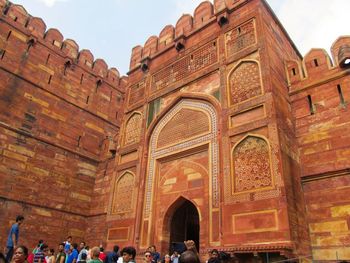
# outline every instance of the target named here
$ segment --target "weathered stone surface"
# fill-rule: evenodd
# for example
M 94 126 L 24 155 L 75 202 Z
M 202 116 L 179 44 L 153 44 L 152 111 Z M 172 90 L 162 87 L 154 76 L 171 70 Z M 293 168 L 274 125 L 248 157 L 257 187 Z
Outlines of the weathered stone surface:
M 339 64 L 339 54 L 344 46 L 350 46 L 350 37 L 341 37 L 332 45 L 333 67 L 327 52 L 315 48 L 302 58 L 263 0 L 220 1 L 215 0 L 213 4 L 206 2 L 199 5 L 193 16 L 183 15 L 174 26 L 166 26 L 158 36 L 150 36 L 143 46 L 136 46 L 132 52 L 129 77 L 120 77 L 117 69 L 109 69 L 103 60 L 94 58 L 89 50 L 79 50 L 74 40 L 66 40 L 56 28 L 46 31 L 44 21 L 29 16 L 22 7 L 10 3 L 6 12 L 1 12 L 0 31 L 0 211 L 0 243 L 4 244 L 7 232 L 16 215 L 21 213 L 27 218 L 21 230 L 21 242 L 32 248 L 41 237 L 54 247 L 68 235 L 73 235 L 74 241 L 86 240 L 90 246 L 104 244 L 109 251 L 116 242 L 121 246 L 133 244 L 140 251 L 154 243 L 163 254 L 170 248 L 172 217 L 184 203 L 190 202 L 198 213 L 200 254 L 205 256 L 208 249 L 217 248 L 251 257 L 254 253 L 275 252 L 280 258 L 313 255 L 313 260 L 349 260 L 350 232 L 350 132 L 348 106 L 350 95 L 348 69 Z M 4 10 L 6 1 L 0 0 L 0 9 Z
M 30 43 L 31 31 L 40 24 L 37 20 L 31 18 L 28 24 L 22 21 L 27 19 L 28 14 L 23 13 L 21 7 L 9 3 L 9 11 L 5 14 L 1 11 L 0 26 L 0 183 L 0 243 L 4 245 L 9 227 L 18 214 L 23 214 L 26 219 L 21 231 L 21 243 L 33 248 L 39 239 L 44 239 L 53 247 L 63 240 L 68 233 L 72 234 L 76 241 L 84 239 L 89 216 L 96 215 L 90 210 L 92 198 L 103 207 L 108 195 L 104 192 L 95 192 L 95 180 L 104 174 L 105 167 L 98 164 L 111 156 L 108 148 L 102 148 L 107 137 L 117 135 L 121 121 L 115 117 L 121 114 L 124 86 L 119 81 L 119 76 L 108 75 L 102 62 L 97 62 L 95 71 L 102 74 L 102 83 L 96 91 L 96 83 L 101 77 L 86 67 L 74 63 L 66 66 L 66 48 L 60 50 L 63 39 L 62 35 L 55 29 L 49 30 L 44 36 L 36 32 L 33 46 Z M 90 238 L 91 245 L 98 245 L 101 239 Z M 69 53 L 74 56 L 74 43 L 68 41 L 72 49 Z M 105 183 L 106 185 L 112 176 L 107 175 Z M 1 1 L 0 8 L 5 7 Z

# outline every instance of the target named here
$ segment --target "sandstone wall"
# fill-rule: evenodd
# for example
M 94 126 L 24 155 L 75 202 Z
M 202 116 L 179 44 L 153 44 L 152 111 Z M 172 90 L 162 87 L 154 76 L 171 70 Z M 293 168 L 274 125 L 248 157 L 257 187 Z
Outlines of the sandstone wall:
M 23 214 L 26 219 L 21 231 L 21 242 L 32 248 L 41 237 L 52 246 L 65 239 L 68 234 L 72 235 L 75 241 L 83 240 L 91 220 L 103 226 L 106 207 L 105 199 L 106 183 L 111 175 L 105 171 L 115 162 L 110 150 L 115 148 L 114 142 L 119 130 L 126 78 L 120 78 L 117 69 L 109 69 L 104 61 L 100 59 L 95 60 L 89 50 L 79 51 L 78 46 L 73 40 L 64 40 L 60 32 L 55 29 L 46 30 L 46 26 L 42 20 L 28 15 L 23 7 L 4 1 L 0 1 L 0 143 L 0 178 L 1 182 L 0 193 L 1 206 L 0 243 L 4 244 L 7 233 L 17 214 Z M 98 235 L 89 239 L 91 242 L 100 243 L 103 235 Z
M 121 129 L 120 144 L 119 175 L 115 178 L 116 186 L 126 173 L 134 175 L 134 190 L 138 196 L 138 203 L 130 204 L 132 213 L 112 213 L 107 219 L 111 227 L 108 243 L 119 242 L 125 244 L 131 240 L 142 249 L 154 242 L 163 252 L 168 249 L 168 237 L 164 231 L 168 223 L 163 215 L 171 212 L 178 198 L 189 198 L 202 214 L 200 248 L 202 254 L 214 247 L 238 253 L 277 252 L 289 257 L 309 254 L 309 242 L 300 183 L 300 166 L 295 136 L 293 113 L 291 109 L 284 63 L 286 59 L 300 60 L 300 56 L 283 29 L 266 5 L 259 1 L 215 1 L 212 6 L 208 1 L 199 5 L 192 15 L 183 15 L 174 26 L 166 26 L 159 35 L 150 37 L 143 46 L 133 47 L 129 75 L 130 87 L 127 92 L 126 117 Z M 196 100 L 214 105 L 216 117 L 211 119 L 216 139 L 208 144 L 211 150 L 218 141 L 219 152 L 203 151 L 207 158 L 197 162 L 208 169 L 208 175 L 196 173 L 201 184 L 208 185 L 210 190 L 198 196 L 193 196 L 194 191 L 188 192 L 192 184 L 193 170 L 178 171 L 180 186 L 188 185 L 180 191 L 175 191 L 177 184 L 167 185 L 169 197 L 162 192 L 163 178 L 174 172 L 172 166 L 163 166 L 163 162 L 180 161 L 185 155 L 189 161 L 199 149 L 189 138 L 199 130 L 193 116 L 197 114 L 195 110 L 191 113 L 184 110 L 172 115 L 183 101 L 188 101 L 195 108 Z M 161 139 L 161 133 L 157 133 L 160 126 L 166 128 L 170 124 L 175 128 L 165 136 L 176 150 L 169 149 L 160 142 L 154 144 L 152 140 L 154 133 Z M 148 197 L 159 205 L 151 207 L 148 216 Z M 157 156 L 157 144 L 165 146 Z M 160 159 L 156 162 L 151 161 L 155 155 Z M 151 169 L 158 171 L 153 176 Z M 248 167 L 257 166 L 255 171 Z M 149 186 L 150 179 L 155 187 Z M 213 187 L 217 182 L 218 188 Z
M 4 244 L 8 229 L 18 213 L 27 217 L 21 231 L 21 242 L 31 247 L 42 237 L 53 247 L 70 233 L 75 241 L 86 240 L 90 246 L 102 244 L 109 250 L 115 245 L 135 245 L 140 252 L 154 243 L 162 253 L 169 249 L 171 217 L 187 199 L 197 208 L 200 220 L 200 253 L 205 256 L 209 249 L 216 248 L 233 253 L 242 260 L 269 252 L 273 260 L 299 256 L 322 260 L 349 259 L 350 234 L 349 139 L 348 101 L 350 96 L 349 69 L 343 62 L 349 57 L 350 37 L 340 37 L 331 48 L 332 60 L 324 50 L 314 49 L 302 58 L 282 26 L 264 1 L 250 0 L 202 2 L 192 15 L 184 14 L 174 26 L 168 25 L 156 36 L 151 36 L 143 45 L 132 48 L 129 77 L 120 77 L 116 69 L 109 69 L 103 60 L 94 58 L 89 50 L 81 50 L 73 40 L 65 39 L 57 29 L 47 29 L 42 19 L 29 16 L 23 7 L 0 0 L 0 243 Z
M 301 63 L 294 61 L 287 61 L 286 65 L 290 88 L 293 114 L 296 120 L 295 129 L 300 154 L 301 174 L 307 212 L 309 229 L 314 260 L 335 260 L 340 259 L 349 260 L 349 220 L 350 188 L 348 180 L 349 176 L 349 146 L 350 140 L 347 132 L 350 126 L 348 115 L 348 101 L 350 97 L 349 79 L 349 68 L 339 63 L 344 59 L 344 48 L 350 47 L 350 38 L 345 36 L 337 39 L 331 47 L 332 60 L 324 49 L 313 49 L 306 55 Z

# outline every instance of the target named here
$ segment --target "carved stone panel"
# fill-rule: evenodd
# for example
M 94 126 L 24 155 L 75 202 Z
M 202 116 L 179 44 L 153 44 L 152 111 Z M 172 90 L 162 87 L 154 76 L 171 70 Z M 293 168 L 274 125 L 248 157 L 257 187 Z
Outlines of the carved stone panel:
M 228 57 L 256 43 L 255 24 L 254 20 L 251 20 L 239 26 L 230 31 L 225 34 L 226 46 L 226 53 Z
M 166 124 L 160 133 L 158 138 L 157 147 L 162 147 L 190 139 L 202 134 L 210 132 L 209 118 L 204 112 L 196 110 L 188 109 L 182 109 Z
M 248 136 L 235 147 L 233 151 L 233 162 L 233 167 L 234 193 L 240 192 L 251 191 L 272 186 L 273 184 L 271 169 L 270 156 L 270 152 L 268 143 L 262 138 L 252 136 Z
M 112 214 L 119 214 L 123 213 L 132 212 L 133 208 L 134 185 L 134 175 L 129 172 L 125 172 L 121 177 L 116 180 L 115 185 L 115 189 L 113 197 Z
M 138 83 L 130 87 L 129 93 L 128 104 L 129 107 L 141 101 L 144 97 L 145 89 L 146 85 L 146 81 L 144 80 L 143 80 Z
M 142 115 L 139 113 L 134 113 L 129 119 L 126 124 L 124 138 L 124 145 L 127 145 L 139 142 L 140 140 L 141 131 L 142 123 Z
M 152 76 L 152 82 L 151 91 L 154 92 L 158 90 L 162 89 L 180 80 L 184 79 L 194 73 L 208 66 L 213 64 L 218 61 L 217 41 L 212 41 L 200 47 L 191 53 L 178 60 L 173 64 L 163 68 L 157 72 Z
M 258 63 L 253 61 L 244 61 L 239 64 L 233 71 L 230 75 L 229 79 L 230 95 L 230 104 L 233 105 L 250 99 L 262 94 L 262 90 L 260 76 L 260 72 Z

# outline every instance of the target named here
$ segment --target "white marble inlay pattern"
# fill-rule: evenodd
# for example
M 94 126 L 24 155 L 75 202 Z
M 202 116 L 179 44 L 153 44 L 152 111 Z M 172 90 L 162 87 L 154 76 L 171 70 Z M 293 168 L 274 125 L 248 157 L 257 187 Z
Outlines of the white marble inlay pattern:
M 148 218 L 150 214 L 153 189 L 153 184 L 155 173 L 154 168 L 156 159 L 162 156 L 186 149 L 206 142 L 210 143 L 211 154 L 210 154 L 212 185 L 212 207 L 218 207 L 219 202 L 218 179 L 218 175 L 219 171 L 218 166 L 218 146 L 217 137 L 218 133 L 216 112 L 213 106 L 205 102 L 192 100 L 182 100 L 171 109 L 156 126 L 151 137 L 150 150 L 149 170 L 148 172 L 146 184 L 146 191 L 144 211 L 144 217 Z M 206 112 L 210 116 L 211 128 L 209 133 L 200 137 L 192 139 L 161 149 L 157 150 L 157 139 L 164 126 L 183 108 L 199 109 Z

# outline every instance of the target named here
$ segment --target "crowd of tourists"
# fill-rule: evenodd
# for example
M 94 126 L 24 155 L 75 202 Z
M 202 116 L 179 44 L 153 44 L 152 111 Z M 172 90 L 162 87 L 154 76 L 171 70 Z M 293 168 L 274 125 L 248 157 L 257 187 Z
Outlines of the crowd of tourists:
M 17 216 L 16 223 L 12 225 L 7 239 L 5 255 L 0 252 L 0 263 L 135 263 L 136 254 L 143 258 L 144 263 L 200 263 L 199 255 L 197 251 L 195 242 L 191 240 L 184 241 L 182 248 L 174 248 L 172 253 L 161 256 L 154 245 L 150 246 L 143 254 L 138 253 L 134 247 L 128 246 L 120 250 L 118 245 L 113 246 L 113 251 L 106 253 L 102 245 L 90 248 L 85 242 L 73 243 L 72 237 L 68 236 L 64 242 L 58 244 L 57 249 L 51 248 L 41 239 L 35 247 L 30 252 L 27 247 L 19 244 L 19 229 L 24 220 L 24 216 Z M 207 263 L 219 263 L 228 261 L 229 255 L 222 252 L 220 253 L 214 249 L 210 253 Z

